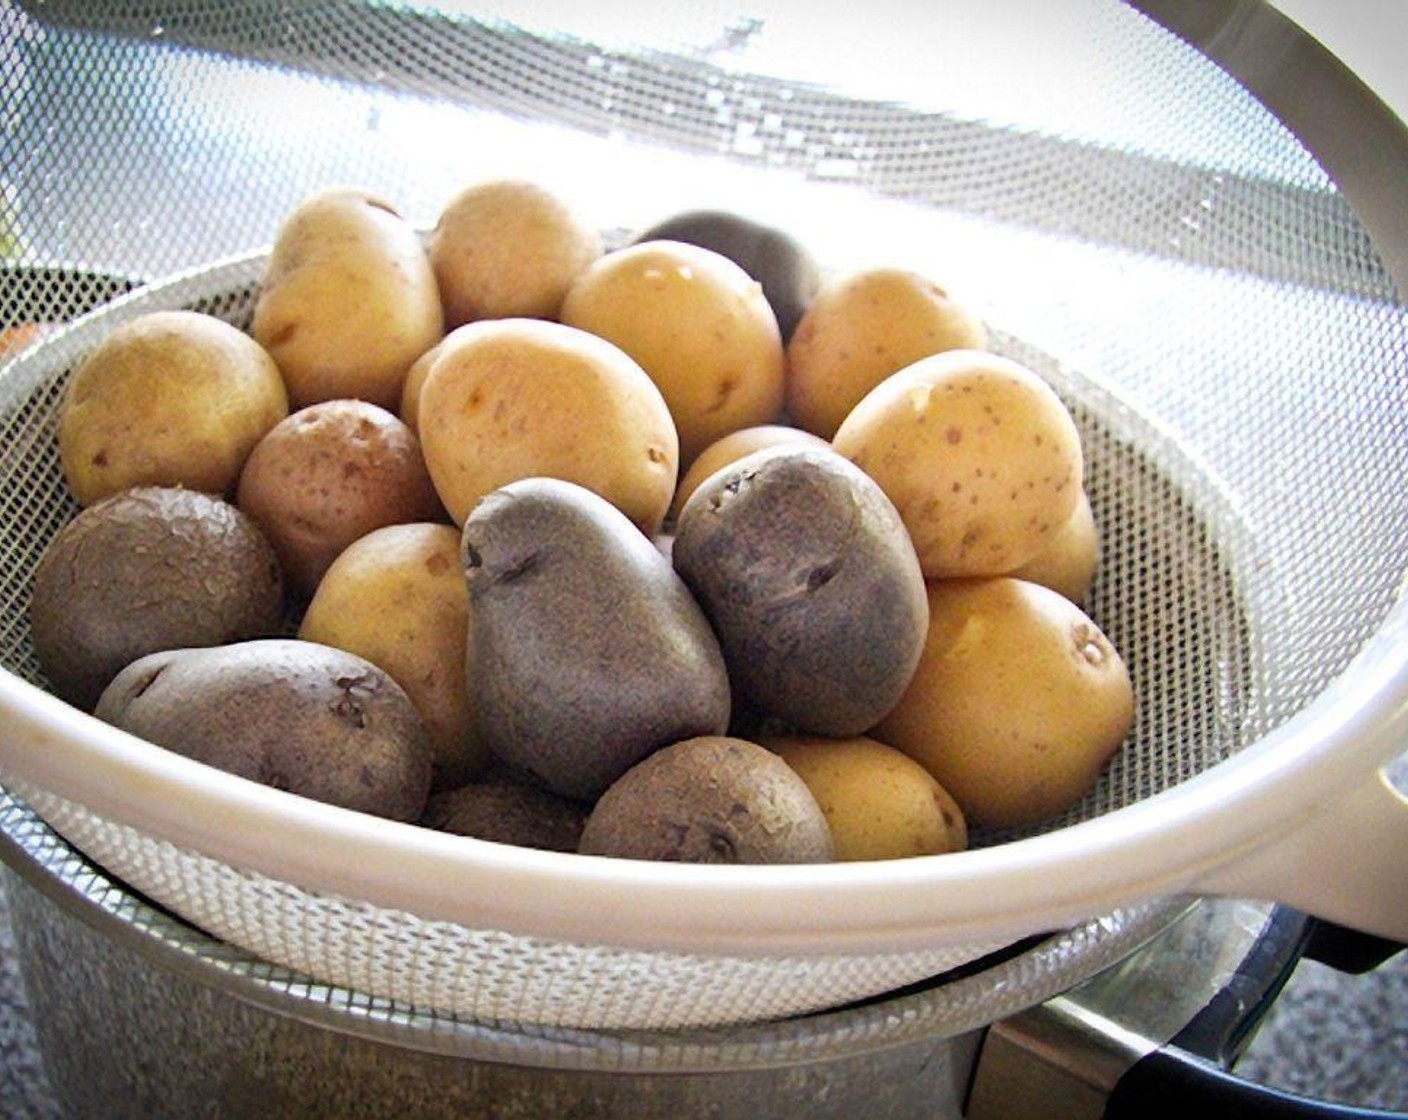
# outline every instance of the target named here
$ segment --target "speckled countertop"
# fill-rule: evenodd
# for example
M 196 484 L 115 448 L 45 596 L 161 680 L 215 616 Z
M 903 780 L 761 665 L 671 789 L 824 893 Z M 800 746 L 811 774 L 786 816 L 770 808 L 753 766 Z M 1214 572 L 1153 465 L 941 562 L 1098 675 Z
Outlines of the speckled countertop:
M 1379 968 L 1361 976 L 1346 976 L 1314 961 L 1303 961 L 1236 1070 L 1249 1080 L 1333 1102 L 1408 1112 L 1408 954 L 1400 953 Z

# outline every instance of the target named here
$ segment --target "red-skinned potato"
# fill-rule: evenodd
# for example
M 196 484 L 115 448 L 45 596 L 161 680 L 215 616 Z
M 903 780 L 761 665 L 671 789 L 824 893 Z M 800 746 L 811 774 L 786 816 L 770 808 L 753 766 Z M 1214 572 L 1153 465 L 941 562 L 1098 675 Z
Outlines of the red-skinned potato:
M 333 560 L 352 542 L 379 527 L 397 523 L 444 520 L 444 511 L 428 475 L 417 437 L 392 413 L 366 401 L 333 399 L 298 410 L 272 429 L 253 449 L 241 475 L 236 504 L 259 524 L 278 554 L 289 590 L 302 599 L 312 595 Z

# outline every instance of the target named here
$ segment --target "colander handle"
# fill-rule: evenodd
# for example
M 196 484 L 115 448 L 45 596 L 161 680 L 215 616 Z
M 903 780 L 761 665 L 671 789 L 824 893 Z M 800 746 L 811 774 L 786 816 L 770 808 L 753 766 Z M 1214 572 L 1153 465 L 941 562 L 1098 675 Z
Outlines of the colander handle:
M 1400 943 L 1408 942 L 1408 798 L 1395 789 L 1382 769 L 1342 797 L 1301 821 L 1287 832 L 1241 854 L 1201 876 L 1193 889 L 1207 895 L 1280 902 L 1335 924 Z

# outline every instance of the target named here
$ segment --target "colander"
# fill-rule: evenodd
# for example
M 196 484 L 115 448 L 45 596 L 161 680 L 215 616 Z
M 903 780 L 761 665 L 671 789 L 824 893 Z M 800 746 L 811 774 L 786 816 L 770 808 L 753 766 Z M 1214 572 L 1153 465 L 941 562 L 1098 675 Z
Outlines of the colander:
M 707 3 L 661 34 L 601 12 L 539 20 L 388 4 L 113 5 L 54 1 L 0 13 L 10 127 L 0 158 L 8 255 L 18 264 L 157 277 L 49 334 L 4 367 L 0 382 L 0 777 L 12 797 L 121 882 L 223 941 L 325 983 L 451 1017 L 569 1028 L 656 1029 L 754 1023 L 848 1004 L 1059 939 L 1017 986 L 1032 1001 L 1092 971 L 1198 894 L 1272 899 L 1369 932 L 1408 940 L 1408 805 L 1384 772 L 1408 742 L 1408 609 L 1400 604 L 1408 526 L 1408 337 L 1401 256 L 1385 255 L 1333 178 L 1281 120 L 1204 56 L 1132 6 L 1088 0 L 1049 6 L 958 4 L 870 13 L 917 23 L 870 71 L 845 19 L 778 3 L 717 36 L 689 36 L 720 13 Z M 24 606 L 39 554 L 75 509 L 60 475 L 53 431 L 64 382 L 79 360 L 117 325 L 154 308 L 195 307 L 246 327 L 273 229 L 298 198 L 335 180 L 376 186 L 424 224 L 457 186 L 507 170 L 540 178 L 580 201 L 604 229 L 633 229 L 692 204 L 738 209 L 788 226 L 833 270 L 867 260 L 911 265 L 954 281 L 993 326 L 993 348 L 1029 363 L 1061 392 L 1082 430 L 1105 555 L 1088 609 L 1127 658 L 1138 690 L 1137 726 L 1094 792 L 1065 815 L 1029 832 L 979 834 L 964 854 L 799 868 L 686 866 L 525 850 L 371 818 L 235 779 L 108 727 L 49 694 L 30 645 Z M 38 273 L 5 285 L 5 320 L 22 321 L 54 290 Z

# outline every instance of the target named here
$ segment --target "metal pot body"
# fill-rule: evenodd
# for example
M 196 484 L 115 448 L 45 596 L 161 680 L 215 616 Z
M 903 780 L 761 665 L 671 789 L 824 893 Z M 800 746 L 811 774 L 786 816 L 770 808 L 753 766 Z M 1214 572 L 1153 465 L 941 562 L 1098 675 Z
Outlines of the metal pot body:
M 957 1117 L 982 1034 L 977 1030 L 822 1058 L 721 1070 L 564 1069 L 538 1065 L 543 1040 L 524 1034 L 520 1062 L 511 1061 L 512 1035 L 496 1034 L 493 1057 L 476 1056 L 474 1032 L 405 1024 L 403 1040 L 360 1028 L 357 1008 L 342 1008 L 341 1024 L 309 1022 L 261 1003 L 253 984 L 208 967 L 204 976 L 166 960 L 128 939 L 99 929 L 36 885 L 7 869 L 6 880 L 19 958 L 50 1085 L 69 1117 L 158 1118 L 387 1118 L 638 1117 L 758 1118 L 763 1101 L 770 1116 L 845 1117 Z

